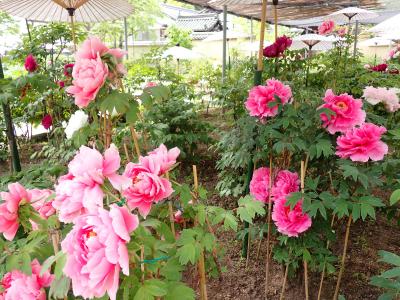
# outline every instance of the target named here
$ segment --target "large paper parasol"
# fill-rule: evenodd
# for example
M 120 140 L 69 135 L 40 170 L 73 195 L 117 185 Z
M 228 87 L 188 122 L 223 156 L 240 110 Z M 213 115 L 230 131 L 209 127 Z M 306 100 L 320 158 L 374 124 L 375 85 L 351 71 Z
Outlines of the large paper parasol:
M 71 22 L 73 34 L 74 44 L 76 45 L 75 41 L 74 22 L 99 22 L 120 19 L 130 15 L 133 11 L 133 7 L 125 0 L 21 0 L 17 1 L 13 0 L 0 0 L 0 11 L 4 11 L 11 15 L 35 21 L 54 22 Z
M 395 35 L 400 35 L 400 14 L 398 14 L 386 20 L 371 28 L 370 31 L 373 32 L 386 35 L 390 34 Z
M 341 10 L 335 12 L 325 17 L 325 19 L 334 20 L 332 21 L 341 22 L 350 22 L 351 20 L 356 21 L 366 20 L 368 19 L 375 18 L 379 16 L 377 13 L 369 11 L 370 10 L 363 9 L 356 7 L 348 7 Z
M 309 50 L 327 50 L 331 48 L 333 43 L 337 40 L 336 39 L 332 37 L 315 34 L 304 34 L 306 35 L 302 35 L 294 37 L 293 40 L 292 46 L 290 48 L 295 50 L 298 49 L 306 48 Z

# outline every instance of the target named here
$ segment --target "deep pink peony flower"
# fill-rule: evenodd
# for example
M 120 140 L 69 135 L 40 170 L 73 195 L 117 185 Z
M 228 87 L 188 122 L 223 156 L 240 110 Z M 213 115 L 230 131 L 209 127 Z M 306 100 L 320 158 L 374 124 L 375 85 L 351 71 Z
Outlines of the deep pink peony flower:
M 65 82 L 63 81 L 57 81 L 56 83 L 60 88 L 61 89 L 65 87 Z
M 13 271 L 5 274 L 1 282 L 2 288 L 3 286 L 3 291 L 0 295 L 0 299 L 9 300 L 46 300 L 46 293 L 44 289 L 45 288 L 50 286 L 54 278 L 49 271 L 45 271 L 42 276 L 40 274 L 42 266 L 36 259 L 31 262 L 32 273 L 31 277 L 25 274 L 18 270 Z
M 381 64 L 371 67 L 372 72 L 373 71 L 380 72 L 384 72 L 388 69 L 388 65 L 386 63 L 382 63 L 384 64 Z
M 119 207 L 113 203 L 108 211 L 100 207 L 95 214 L 91 214 L 83 215 L 77 218 L 73 227 L 61 244 L 62 250 L 67 256 L 66 264 L 63 271 L 72 281 L 73 292 L 75 296 L 81 296 L 85 298 L 99 298 L 107 293 L 111 300 L 115 300 L 119 284 L 119 274 L 122 269 L 124 275 L 129 275 L 129 260 L 127 244 L 130 240 L 130 234 L 138 227 L 139 221 L 137 216 L 130 213 L 126 207 Z
M 38 68 L 39 67 L 34 56 L 31 54 L 30 54 L 26 57 L 24 66 L 26 70 L 30 73 L 31 73 L 35 72 Z
M 42 119 L 41 123 L 43 127 L 47 130 L 52 126 L 53 121 L 51 115 L 47 114 L 42 118 Z
M 290 205 L 286 206 L 286 199 L 287 198 L 283 197 L 275 200 L 274 205 L 272 216 L 272 219 L 275 223 L 279 232 L 290 237 L 298 237 L 298 235 L 304 232 L 311 227 L 312 221 L 310 217 L 302 212 L 302 203 L 300 200 L 291 211 Z
M 0 206 L 0 231 L 7 240 L 11 241 L 15 236 L 17 232 L 19 225 L 18 212 L 20 204 L 29 203 L 31 200 L 31 193 L 24 188 L 21 184 L 17 183 L 13 183 L 8 185 L 9 192 L 1 192 L 0 195 L 4 202 Z
M 269 58 L 275 58 L 280 56 L 279 50 L 278 49 L 278 45 L 275 43 L 272 44 L 264 48 L 263 52 L 263 56 Z
M 271 107 L 270 108 L 269 103 L 276 101 L 275 96 L 279 98 L 282 104 L 283 105 L 287 104 L 292 97 L 292 93 L 290 87 L 285 85 L 281 82 L 277 80 L 273 79 L 268 79 L 265 86 L 257 86 L 252 88 L 249 93 L 249 96 L 245 104 L 245 105 L 251 116 L 257 117 L 261 119 L 268 117 L 272 117 L 278 114 L 278 105 Z
M 62 222 L 71 222 L 78 216 L 83 213 L 97 211 L 97 207 L 102 207 L 104 194 L 101 187 L 107 178 L 115 189 L 121 190 L 130 185 L 130 180 L 126 177 L 116 174 L 120 166 L 120 157 L 117 149 L 113 144 L 105 152 L 103 157 L 97 150 L 82 146 L 74 158 L 69 164 L 69 173 L 65 176 L 60 178 L 56 190 L 56 197 L 52 205 L 59 211 L 59 217 Z
M 320 115 L 324 128 L 325 126 L 330 134 L 334 134 L 337 132 L 344 132 L 353 127 L 357 125 L 361 125 L 365 121 L 366 115 L 365 111 L 361 109 L 363 104 L 361 99 L 355 99 L 350 95 L 346 94 L 336 95 L 330 89 L 326 91 L 324 102 L 326 103 L 319 107 L 322 108 L 327 108 L 333 111 L 336 114 L 328 116 L 324 113 Z
M 81 59 L 77 60 L 74 66 L 72 74 L 73 80 L 73 85 L 67 88 L 66 91 L 74 96 L 75 100 L 75 104 L 80 108 L 83 108 L 88 106 L 90 102 L 94 101 L 100 89 L 104 84 L 109 73 L 107 65 L 104 64 L 99 56 L 97 58 L 89 59 Z
M 275 58 L 281 56 L 287 48 L 288 49 L 292 44 L 292 40 L 288 37 L 284 35 L 285 36 L 279 37 L 277 38 L 275 42 L 271 45 L 266 47 L 263 51 L 263 55 L 266 57 L 271 58 Z
M 326 20 L 328 21 L 324 21 L 318 28 L 318 33 L 321 35 L 327 35 L 333 32 L 335 25 L 334 21 L 330 20 Z
M 272 195 L 274 199 L 278 199 L 283 197 L 287 197 L 287 195 L 293 192 L 298 192 L 299 190 L 300 181 L 297 173 L 288 171 L 289 170 L 283 170 L 279 171 L 275 179 L 274 184 L 272 190 Z
M 74 69 L 74 64 L 72 63 L 68 64 L 67 63 L 64 67 L 64 75 L 67 77 L 72 77 L 73 67 Z
M 341 136 L 337 138 L 337 148 L 336 155 L 342 158 L 349 158 L 353 161 L 362 162 L 366 162 L 370 159 L 373 161 L 378 161 L 383 159 L 388 152 L 388 145 L 381 141 L 381 137 L 386 131 L 385 127 L 376 125 L 371 123 L 366 123 L 359 127 L 355 127 Z
M 254 171 L 252 179 L 250 183 L 250 195 L 252 195 L 255 199 L 264 203 L 267 203 L 269 198 L 269 183 L 270 169 L 265 167 L 260 167 L 262 168 L 259 168 Z

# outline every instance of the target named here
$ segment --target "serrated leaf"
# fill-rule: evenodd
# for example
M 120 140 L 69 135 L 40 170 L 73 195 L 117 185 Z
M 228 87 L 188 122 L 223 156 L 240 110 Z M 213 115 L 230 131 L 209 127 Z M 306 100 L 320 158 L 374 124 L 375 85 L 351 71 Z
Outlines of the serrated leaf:
M 194 290 L 190 288 L 184 284 L 180 282 L 170 282 L 168 286 L 167 296 L 166 294 L 165 299 L 166 300 L 193 300 L 195 299 L 195 295 Z
M 390 198 L 390 205 L 393 205 L 397 203 L 400 199 L 400 189 L 396 190 L 392 193 L 392 194 Z
M 162 266 L 159 273 L 167 279 L 173 281 L 180 281 L 182 277 L 181 273 L 184 269 L 184 267 L 180 264 L 178 259 L 177 258 L 173 258 L 168 260 L 166 264 Z
M 177 255 L 179 259 L 179 261 L 182 265 L 186 265 L 189 261 L 193 264 L 195 264 L 196 260 L 196 248 L 194 244 L 185 244 L 184 246 L 180 247 L 177 251 Z
M 111 114 L 115 109 L 119 114 L 123 114 L 127 112 L 130 107 L 130 103 L 134 102 L 129 99 L 133 99 L 132 95 L 125 93 L 120 92 L 116 90 L 114 90 L 108 94 L 105 98 L 100 101 L 100 110 L 103 112 L 107 112 Z
M 129 108 L 127 112 L 126 113 L 126 119 L 127 123 L 132 124 L 133 124 L 137 121 L 138 117 L 139 107 L 138 103 L 135 101 L 131 101 L 129 104 Z

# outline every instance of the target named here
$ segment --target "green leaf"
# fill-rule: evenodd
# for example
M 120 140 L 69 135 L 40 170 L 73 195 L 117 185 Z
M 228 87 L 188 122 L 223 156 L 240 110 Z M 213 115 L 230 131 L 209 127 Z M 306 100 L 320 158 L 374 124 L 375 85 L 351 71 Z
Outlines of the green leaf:
M 196 209 L 197 211 L 197 215 L 198 221 L 200 225 L 204 225 L 206 220 L 206 213 L 205 206 L 200 204 L 201 205 L 197 205 Z
M 168 285 L 168 289 L 166 297 L 165 295 L 165 300 L 195 300 L 195 294 L 194 290 L 188 287 L 184 284 L 180 282 L 171 282 Z
M 400 199 L 400 189 L 396 190 L 392 193 L 392 194 L 390 198 L 390 205 L 393 205 L 397 203 Z
M 126 113 L 126 119 L 127 123 L 132 124 L 133 124 L 137 121 L 138 117 L 139 107 L 138 103 L 135 101 L 131 101 L 129 104 L 129 108 L 127 112 Z
M 52 299 L 64 299 L 67 295 L 70 288 L 70 279 L 63 275 L 60 279 L 54 279 L 50 287 L 49 294 L 49 298 Z
M 386 251 L 382 250 L 377 252 L 380 257 L 379 261 L 383 262 L 400 267 L 400 256 L 397 255 L 393 253 Z
M 100 100 L 100 109 L 103 113 L 104 112 L 108 111 L 111 115 L 113 113 L 114 109 L 118 112 L 116 113 L 122 114 L 126 113 L 130 107 L 130 103 L 133 103 L 133 99 L 132 95 L 125 93 L 120 92 L 117 90 L 113 90 L 112 92 L 107 95 L 104 99 Z
M 134 298 L 134 300 L 151 300 L 155 298 L 153 297 L 159 297 L 163 296 L 167 294 L 167 284 L 160 280 L 156 279 L 150 279 L 145 281 L 143 285 L 139 288 Z
M 400 277 L 400 267 L 396 267 L 394 268 L 393 268 L 384 272 L 379 276 L 381 276 L 385 278 L 389 278 Z
M 61 251 L 60 251 L 55 255 L 53 255 L 49 257 L 43 262 L 42 267 L 40 273 L 41 276 L 51 268 L 52 264 L 58 260 L 60 258 L 66 255 Z
M 182 277 L 181 273 L 184 269 L 184 267 L 180 264 L 178 259 L 177 258 L 173 258 L 168 260 L 166 264 L 162 266 L 159 273 L 167 279 L 173 281 L 180 281 Z
M 376 218 L 375 213 L 374 207 L 367 203 L 361 203 L 361 210 L 360 208 L 362 220 L 365 220 L 368 215 L 372 217 L 374 219 Z
M 196 248 L 194 244 L 185 244 L 185 245 L 178 249 L 177 251 L 177 255 L 181 264 L 185 265 L 190 261 L 193 265 L 197 261 L 196 250 Z
M 60 279 L 63 274 L 63 269 L 65 265 L 67 258 L 67 257 L 64 253 L 58 260 L 57 258 L 56 264 L 54 270 L 54 274 L 56 278 L 56 279 Z
M 257 214 L 261 216 L 265 215 L 265 210 L 263 207 L 263 203 L 259 201 L 254 200 L 251 196 L 248 195 L 248 196 L 240 198 L 238 202 L 239 206 L 237 210 L 237 213 L 240 219 L 249 223 L 252 223 L 254 218 Z

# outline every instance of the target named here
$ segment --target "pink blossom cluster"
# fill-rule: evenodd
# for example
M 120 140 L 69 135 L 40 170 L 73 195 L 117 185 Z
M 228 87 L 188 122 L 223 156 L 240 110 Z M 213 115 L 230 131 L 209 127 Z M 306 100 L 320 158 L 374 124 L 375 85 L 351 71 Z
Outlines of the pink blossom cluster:
M 390 50 L 388 54 L 388 58 L 390 59 L 394 59 L 399 57 L 400 55 L 400 46 L 399 46 L 395 48 Z
M 282 170 L 278 172 L 271 185 L 271 196 L 269 191 L 270 181 L 270 169 L 265 167 L 261 167 L 254 172 L 250 185 L 250 194 L 257 200 L 266 203 L 270 197 L 274 204 L 272 218 L 280 233 L 293 237 L 297 237 L 300 233 L 304 232 L 311 226 L 312 222 L 310 217 L 302 212 L 302 201 L 298 202 L 293 209 L 286 205 L 288 196 L 294 192 L 298 192 L 300 183 L 298 174 L 286 170 Z
M 45 271 L 42 275 L 40 274 L 42 267 L 38 261 L 35 258 L 31 263 L 31 268 L 32 274 L 29 276 L 25 274 L 18 270 L 14 270 L 5 274 L 1 280 L 0 285 L 2 287 L 2 291 L 0 293 L 0 300 L 46 300 L 46 294 L 44 288 L 49 287 L 53 281 L 54 277 L 49 271 Z
M 365 162 L 370 159 L 374 161 L 382 160 L 388 152 L 388 147 L 381 139 L 382 134 L 386 132 L 386 129 L 369 123 L 365 123 L 366 114 L 362 107 L 362 101 L 347 94 L 335 95 L 331 90 L 327 90 L 324 99 L 325 103 L 320 108 L 329 109 L 334 114 L 321 113 L 320 116 L 324 126 L 330 134 L 334 134 L 339 131 L 342 135 L 337 138 L 336 154 L 342 158 L 349 158 L 353 161 L 361 162 Z M 396 102 L 386 89 L 380 96 L 374 88 L 368 87 L 364 93 L 364 97 L 373 102 L 378 101 L 387 101 L 388 109 L 397 109 L 398 101 Z
M 8 192 L 1 192 L 0 196 L 3 201 L 0 205 L 0 231 L 6 240 L 12 241 L 17 233 L 20 224 L 19 217 L 19 208 L 23 205 L 31 205 L 37 212 L 41 218 L 46 219 L 55 213 L 52 203 L 51 197 L 54 191 L 49 190 L 41 190 L 37 189 L 29 190 L 25 189 L 21 184 L 17 183 L 8 184 Z M 33 229 L 37 229 L 37 225 L 32 221 L 31 221 Z
M 397 94 L 397 90 L 392 88 L 388 88 L 382 87 L 375 88 L 371 86 L 367 86 L 363 91 L 363 98 L 369 103 L 373 105 L 375 105 L 379 103 L 383 103 L 385 107 L 388 112 L 396 112 L 400 107 L 399 98 Z
M 292 97 L 292 92 L 289 86 L 283 84 L 280 80 L 270 79 L 266 81 L 266 85 L 262 85 L 256 86 L 251 89 L 247 100 L 245 103 L 246 108 L 249 112 L 251 116 L 257 117 L 262 120 L 268 117 L 275 117 L 278 113 L 278 104 L 273 106 L 273 102 L 280 101 L 282 105 L 288 104 Z
M 125 53 L 125 52 L 120 49 L 110 49 L 105 45 L 97 37 L 89 37 L 82 45 L 75 56 L 75 63 L 72 70 L 72 85 L 65 90 L 74 96 L 76 105 L 80 108 L 83 108 L 88 106 L 90 102 L 94 101 L 98 93 L 108 78 L 112 79 L 118 74 L 122 75 L 126 73 L 126 71 L 122 63 L 122 59 Z M 116 66 L 109 62 L 116 60 Z
M 165 145 L 161 144 L 160 147 L 154 150 L 144 157 L 139 157 L 139 163 L 129 163 L 125 169 L 124 176 L 130 179 L 131 185 L 123 191 L 123 195 L 127 200 L 128 206 L 133 209 L 138 208 L 139 212 L 143 217 L 147 216 L 153 203 L 157 203 L 165 199 L 171 195 L 173 191 L 170 181 L 167 179 L 162 177 L 176 162 L 176 160 L 180 153 L 180 149 L 176 148 L 168 150 Z

